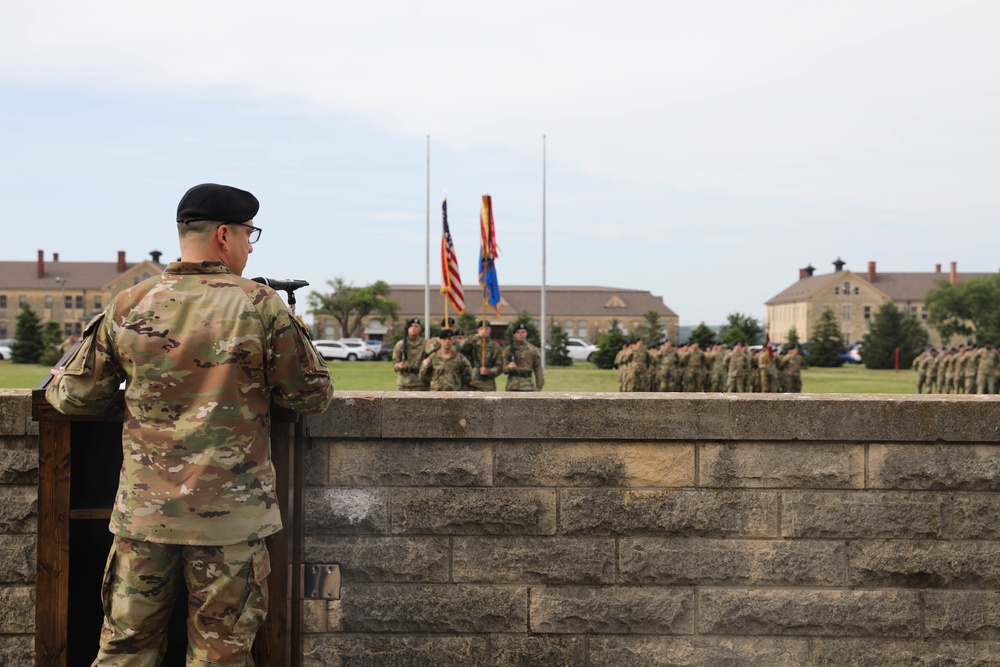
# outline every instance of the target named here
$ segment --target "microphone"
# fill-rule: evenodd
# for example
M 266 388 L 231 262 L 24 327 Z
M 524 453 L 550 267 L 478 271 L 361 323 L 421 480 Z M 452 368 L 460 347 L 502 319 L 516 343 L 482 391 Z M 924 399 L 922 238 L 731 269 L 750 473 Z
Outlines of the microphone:
M 276 290 L 283 290 L 291 294 L 294 290 L 310 285 L 306 280 L 286 279 L 282 280 L 260 277 L 256 277 L 251 280 L 266 285 Z

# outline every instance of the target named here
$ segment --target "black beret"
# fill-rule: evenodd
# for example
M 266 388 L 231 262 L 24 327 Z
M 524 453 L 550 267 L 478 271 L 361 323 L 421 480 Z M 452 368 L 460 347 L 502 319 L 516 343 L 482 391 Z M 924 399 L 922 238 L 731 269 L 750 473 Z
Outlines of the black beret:
M 454 325 L 455 323 L 455 319 L 450 317 L 446 319 L 448 320 L 442 319 L 441 322 L 441 326 L 444 327 L 450 327 Z
M 452 338 L 454 332 L 450 329 L 444 329 L 439 333 L 438 338 L 443 339 L 447 339 Z
M 523 323 L 519 323 L 514 327 L 513 331 L 527 330 L 527 326 Z
M 182 197 L 178 205 L 177 223 L 186 223 L 204 220 L 223 222 L 233 224 L 243 223 L 253 220 L 259 209 L 259 201 L 252 193 L 229 186 L 207 183 L 192 187 Z
M 455 330 L 454 335 L 458 337 L 464 337 L 464 331 L 460 329 L 456 329 L 458 330 Z
M 414 324 L 419 325 L 421 325 L 421 322 L 419 318 L 413 318 L 407 321 L 407 327 Z

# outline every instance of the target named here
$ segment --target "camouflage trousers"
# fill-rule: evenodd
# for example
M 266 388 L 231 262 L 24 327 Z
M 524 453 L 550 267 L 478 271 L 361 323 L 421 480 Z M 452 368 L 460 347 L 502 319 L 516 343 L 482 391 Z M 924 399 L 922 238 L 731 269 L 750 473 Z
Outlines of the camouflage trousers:
M 269 555 L 263 540 L 224 546 L 196 546 L 152 543 L 115 537 L 105 571 L 102 593 L 105 616 L 100 641 L 100 651 L 93 666 L 154 667 L 161 663 L 166 647 L 166 635 L 180 567 L 188 592 L 188 627 L 187 666 L 210 667 L 225 665 L 252 666 L 251 647 L 257 631 L 266 617 L 268 592 L 266 579 L 270 571 Z

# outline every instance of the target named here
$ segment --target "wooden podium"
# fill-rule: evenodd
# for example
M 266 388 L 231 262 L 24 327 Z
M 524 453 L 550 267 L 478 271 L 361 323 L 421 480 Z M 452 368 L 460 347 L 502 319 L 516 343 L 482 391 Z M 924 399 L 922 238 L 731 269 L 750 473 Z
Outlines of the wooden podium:
M 43 397 L 46 382 L 32 393 L 32 418 L 39 423 L 39 475 L 35 650 L 37 667 L 88 667 L 96 656 L 103 613 L 100 594 L 103 572 L 113 537 L 108 527 L 123 457 L 121 436 L 124 412 L 124 391 L 120 391 L 113 408 L 100 416 L 70 417 L 57 412 Z M 301 481 L 303 476 L 301 423 L 293 412 L 272 405 L 271 445 L 284 530 L 266 539 L 272 566 L 268 617 L 254 644 L 253 653 L 257 667 L 296 667 L 301 664 L 299 599 L 302 548 Z M 164 667 L 183 667 L 186 650 L 185 604 L 175 604 Z

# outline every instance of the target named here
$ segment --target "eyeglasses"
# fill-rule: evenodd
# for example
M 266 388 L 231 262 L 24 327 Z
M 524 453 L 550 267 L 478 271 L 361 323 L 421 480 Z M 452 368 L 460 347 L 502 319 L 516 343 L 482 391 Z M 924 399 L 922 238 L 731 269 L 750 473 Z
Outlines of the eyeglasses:
M 251 245 L 256 243 L 259 239 L 262 233 L 262 229 L 246 223 L 232 223 L 238 225 L 248 227 L 251 231 L 248 240 Z

